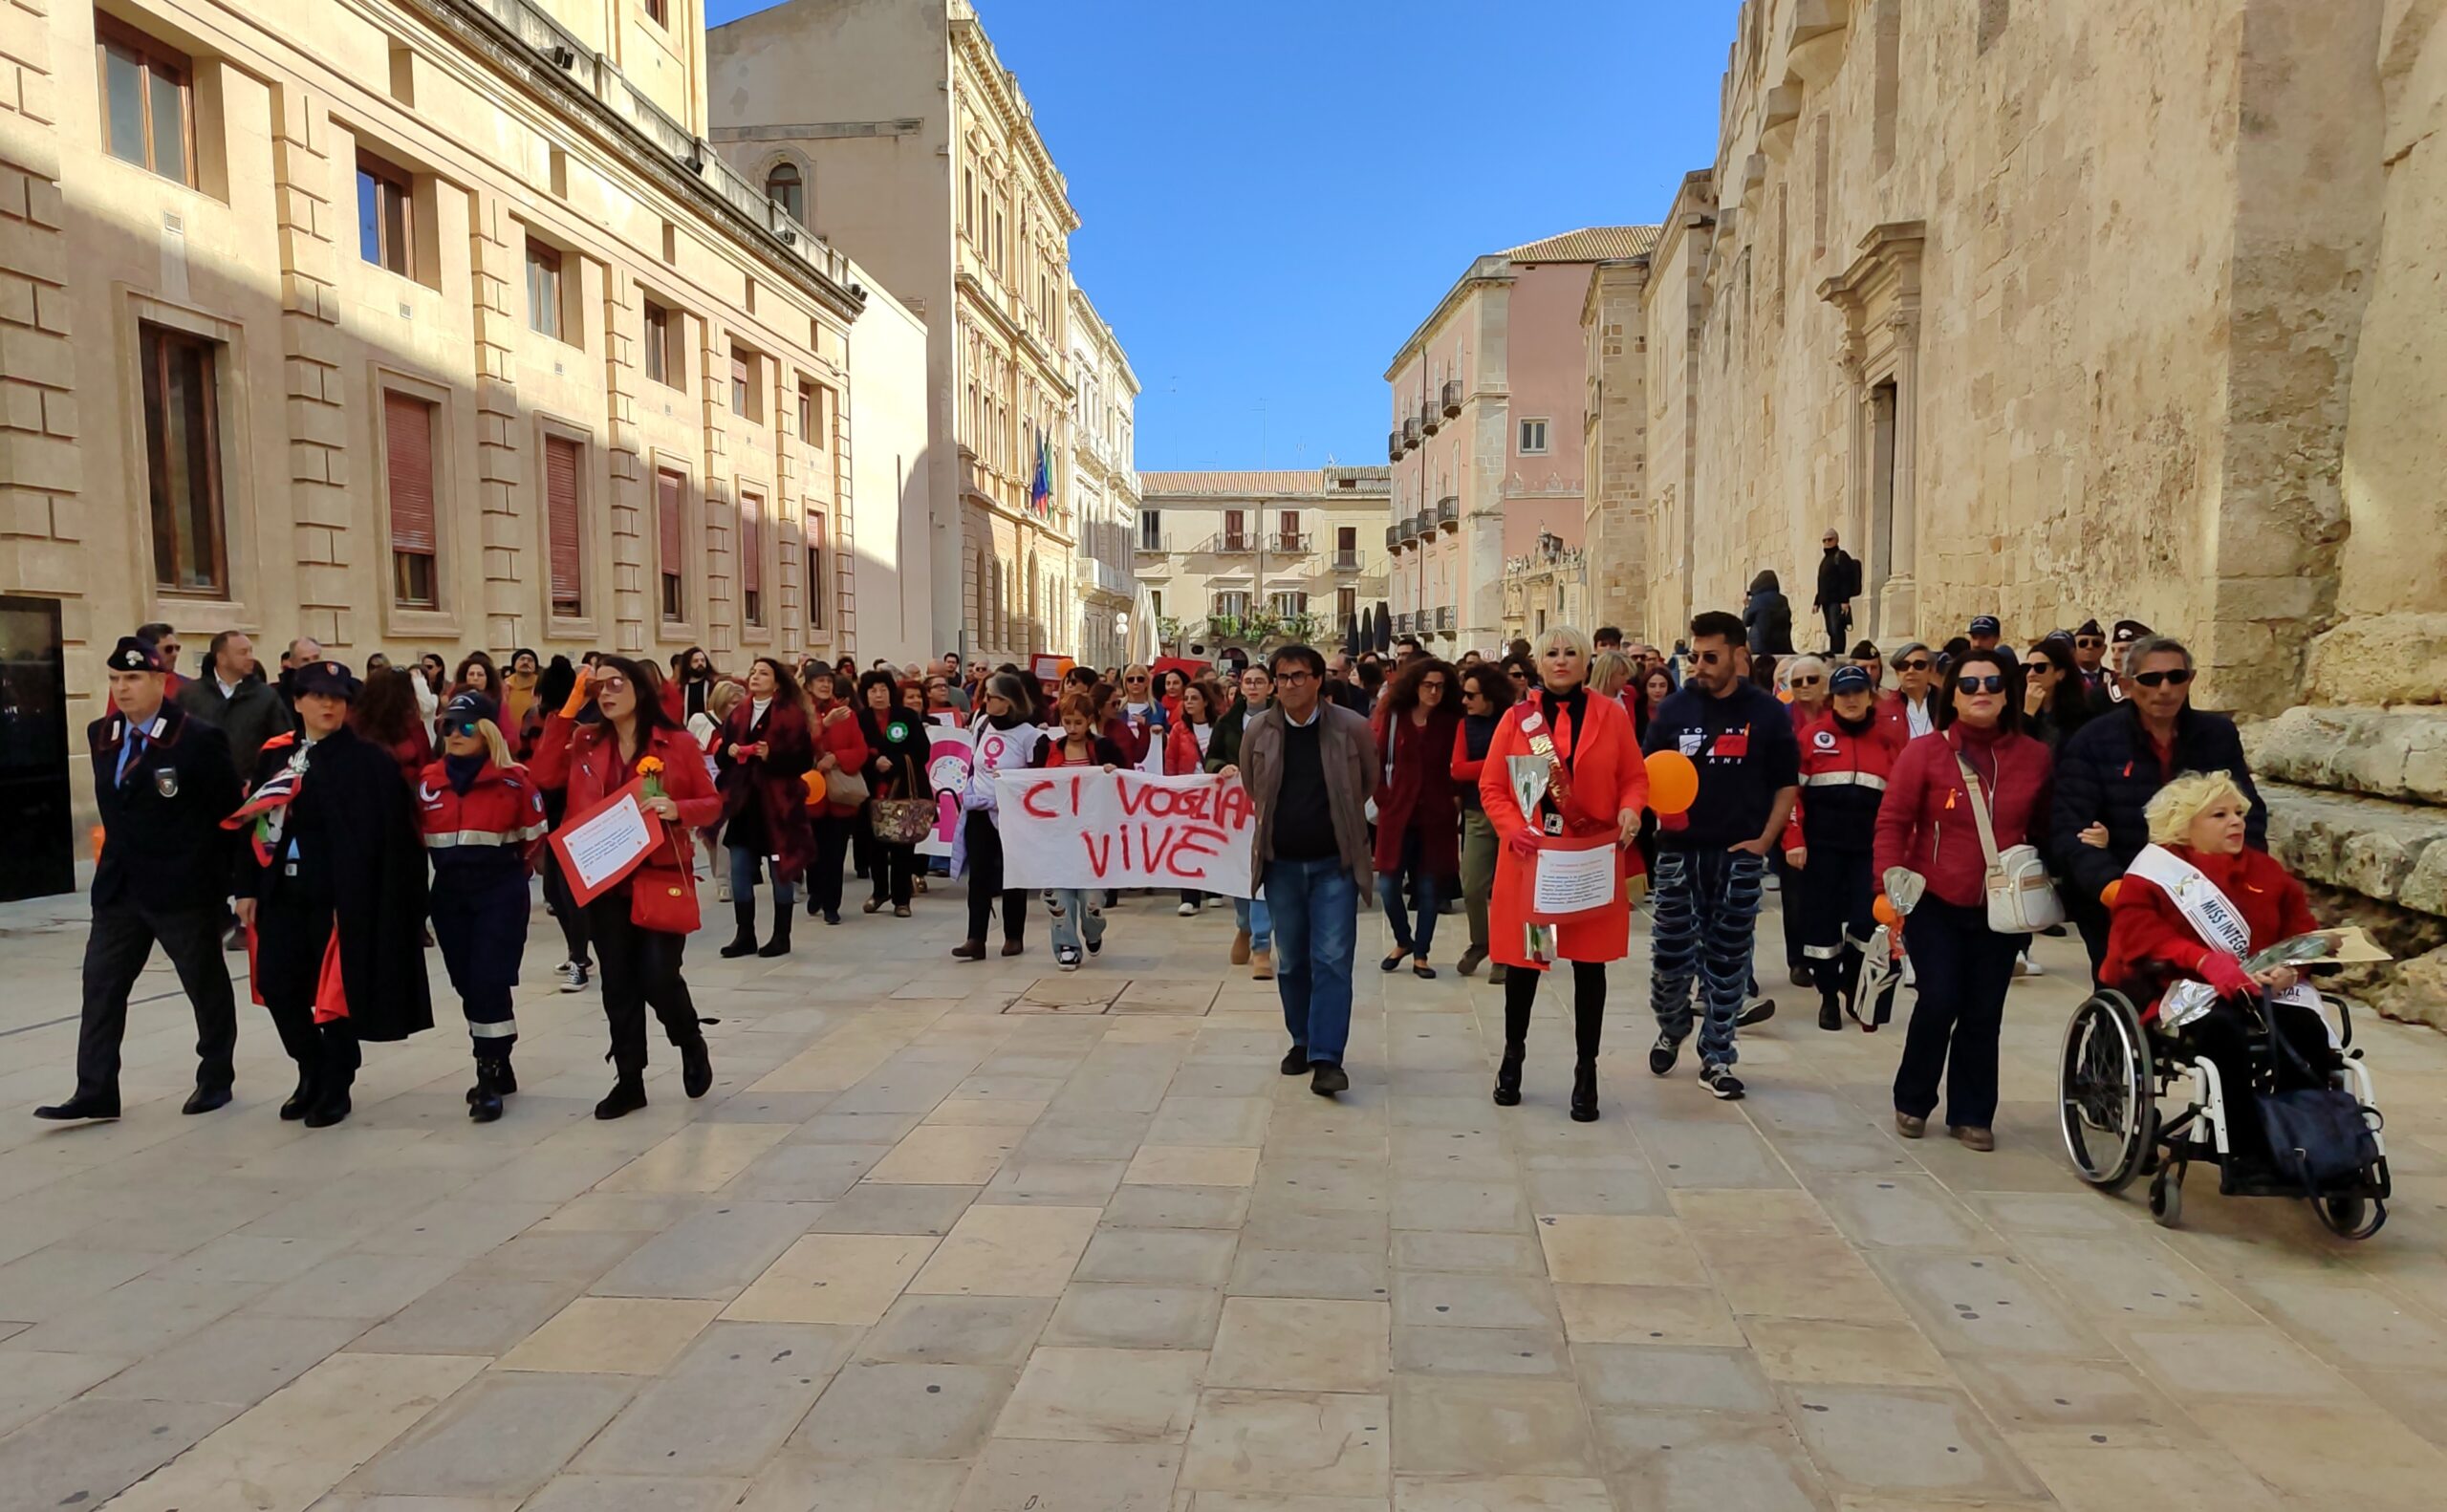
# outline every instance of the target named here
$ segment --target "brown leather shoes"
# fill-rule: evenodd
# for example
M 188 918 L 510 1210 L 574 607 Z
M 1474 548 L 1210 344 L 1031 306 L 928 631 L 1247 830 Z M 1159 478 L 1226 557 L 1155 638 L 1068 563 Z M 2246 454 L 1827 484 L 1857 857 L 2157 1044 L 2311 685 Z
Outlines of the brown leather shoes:
M 1916 1139 L 1924 1136 L 1927 1127 L 1926 1117 L 1913 1115 L 1897 1111 L 1895 1116 L 1897 1131 L 1903 1137 Z
M 1950 1131 L 1954 1137 L 1965 1147 L 1976 1152 L 1987 1153 L 1995 1151 L 1996 1145 L 1993 1130 L 1984 1127 L 1965 1126 L 1955 1126 Z

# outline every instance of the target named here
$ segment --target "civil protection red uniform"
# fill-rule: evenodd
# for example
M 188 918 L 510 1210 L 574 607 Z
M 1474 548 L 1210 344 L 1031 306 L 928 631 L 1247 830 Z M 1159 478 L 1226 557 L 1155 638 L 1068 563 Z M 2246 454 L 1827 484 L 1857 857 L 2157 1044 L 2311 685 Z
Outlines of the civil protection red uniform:
M 1544 694 L 1536 690 L 1504 714 L 1493 738 L 1479 779 L 1483 805 L 1501 846 L 1491 897 L 1490 958 L 1508 968 L 1545 969 L 1527 958 L 1526 933 L 1532 882 L 1530 864 L 1508 851 L 1510 837 L 1531 825 L 1513 795 L 1509 776 L 1510 757 L 1533 755 L 1527 723 L 1534 715 L 1565 762 L 1571 785 L 1561 812 L 1566 838 L 1619 834 L 1619 812 L 1645 808 L 1648 792 L 1647 771 L 1631 718 L 1614 700 L 1591 695 L 1585 700 L 1585 730 L 1573 730 L 1562 700 L 1551 722 L 1543 711 Z M 1618 885 L 1614 902 L 1605 909 L 1570 919 L 1557 926 L 1557 958 L 1577 962 L 1609 962 L 1628 955 L 1631 909 L 1627 893 Z M 1635 850 L 1616 849 L 1617 882 L 1643 872 Z
M 658 782 L 678 808 L 678 818 L 666 824 L 665 842 L 628 876 L 632 920 L 640 928 L 681 934 L 696 931 L 701 924 L 686 832 L 719 821 L 723 801 L 706 771 L 702 748 L 684 730 L 657 727 L 650 732 L 639 756 L 660 761 Z M 583 726 L 556 711 L 549 719 L 529 772 L 544 788 L 566 788 L 568 815 L 580 818 L 638 774 L 621 761 L 617 734 L 607 723 Z

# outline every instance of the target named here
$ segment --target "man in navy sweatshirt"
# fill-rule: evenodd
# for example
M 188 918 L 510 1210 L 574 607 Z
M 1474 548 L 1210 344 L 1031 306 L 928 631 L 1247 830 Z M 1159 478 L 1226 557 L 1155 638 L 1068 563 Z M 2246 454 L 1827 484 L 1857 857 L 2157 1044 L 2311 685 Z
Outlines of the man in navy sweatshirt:
M 1767 854 L 1782 833 L 1799 790 L 1799 751 L 1787 710 L 1769 692 L 1751 683 L 1741 661 L 1746 632 L 1739 616 L 1710 611 L 1693 620 L 1685 682 L 1653 714 L 1643 746 L 1648 753 L 1678 749 L 1699 768 L 1698 796 L 1685 814 L 1661 818 L 1654 889 L 1652 1006 L 1661 1030 L 1649 1054 L 1652 1072 L 1668 1075 L 1694 1026 L 1693 983 L 1698 981 L 1705 1013 L 1699 1026 L 1701 1082 L 1720 1099 L 1740 1098 L 1744 1089 L 1735 1073 L 1737 1021 L 1746 995 Z

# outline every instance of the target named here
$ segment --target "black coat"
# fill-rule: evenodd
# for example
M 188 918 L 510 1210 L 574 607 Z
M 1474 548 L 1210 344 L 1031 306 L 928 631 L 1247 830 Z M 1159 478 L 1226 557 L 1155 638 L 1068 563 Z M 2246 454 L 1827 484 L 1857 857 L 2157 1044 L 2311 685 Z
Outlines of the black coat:
M 345 726 L 314 745 L 290 821 L 292 828 L 331 838 L 329 853 L 315 859 L 331 885 L 343 984 L 352 1023 L 359 1041 L 400 1040 L 433 1026 L 422 935 L 428 898 L 425 855 L 410 791 L 390 750 L 361 739 Z M 271 868 L 256 863 L 249 830 L 240 833 L 239 888 L 242 896 L 270 896 L 279 881 L 277 855 Z M 295 745 L 286 740 L 261 752 L 254 776 L 256 786 L 277 774 L 295 752 Z
M 1794 654 L 1791 608 L 1788 600 L 1780 591 L 1761 588 L 1751 591 L 1743 617 L 1748 629 L 1748 647 L 1753 655 L 1789 656 Z
M 2056 864 L 2081 898 L 2093 899 L 2125 870 L 2149 841 L 2145 806 L 2167 780 L 2134 706 L 2128 702 L 2092 720 L 2066 738 L 2058 753 L 2052 805 L 2051 842 Z M 2223 771 L 2233 776 L 2250 805 L 2245 842 L 2254 849 L 2266 850 L 2266 813 L 2248 768 L 2237 728 L 2227 716 L 2186 707 L 2177 717 L 2174 754 L 2174 773 Z M 2110 842 L 2105 851 L 2081 844 L 2077 834 L 2094 821 L 2105 822 Z
M 87 733 L 97 802 L 105 836 L 91 890 L 91 902 L 98 907 L 123 901 L 153 910 L 218 909 L 227 896 L 229 836 L 219 822 L 238 807 L 241 793 L 227 741 L 219 729 L 188 716 L 175 702 L 163 702 L 147 745 L 132 759 L 123 779 L 116 777 L 127 721 L 116 711 L 89 724 Z
M 259 671 L 243 680 L 234 693 L 225 699 L 214 675 L 208 668 L 202 677 L 189 680 L 178 694 L 176 702 L 197 721 L 220 728 L 227 739 L 231 762 L 241 772 L 251 772 L 263 745 L 274 736 L 293 729 L 293 721 L 289 706 Z
M 1823 552 L 1817 574 L 1816 593 L 1812 607 L 1822 609 L 1842 605 L 1860 595 L 1862 585 L 1860 565 L 1856 559 L 1839 547 L 1834 552 Z

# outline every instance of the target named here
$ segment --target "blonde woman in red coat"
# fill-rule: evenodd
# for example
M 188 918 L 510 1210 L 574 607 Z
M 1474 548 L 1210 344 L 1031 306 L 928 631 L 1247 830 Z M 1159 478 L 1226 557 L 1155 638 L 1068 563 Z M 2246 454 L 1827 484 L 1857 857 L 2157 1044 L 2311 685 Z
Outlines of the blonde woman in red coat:
M 1505 1049 L 1493 1094 L 1501 1107 L 1518 1104 L 1527 1034 L 1539 982 L 1556 961 L 1572 963 L 1577 1063 L 1570 1108 L 1573 1121 L 1592 1121 L 1598 1116 L 1595 1076 L 1606 992 L 1605 964 L 1629 953 L 1632 877 L 1645 877 L 1635 847 L 1647 796 L 1646 769 L 1631 717 L 1616 700 L 1592 695 L 1585 684 L 1592 653 L 1586 634 L 1567 625 L 1547 631 L 1535 654 L 1541 683 L 1505 713 L 1493 738 L 1479 781 L 1483 808 L 1501 846 L 1491 901 L 1490 954 L 1505 970 Z M 1617 885 L 1608 905 L 1540 929 L 1552 947 L 1532 956 L 1529 915 L 1540 837 L 1572 838 L 1606 836 L 1613 842 Z M 1549 781 L 1535 809 L 1525 814 L 1510 776 L 1515 756 L 1545 760 Z

